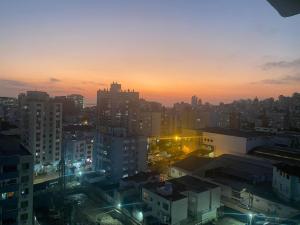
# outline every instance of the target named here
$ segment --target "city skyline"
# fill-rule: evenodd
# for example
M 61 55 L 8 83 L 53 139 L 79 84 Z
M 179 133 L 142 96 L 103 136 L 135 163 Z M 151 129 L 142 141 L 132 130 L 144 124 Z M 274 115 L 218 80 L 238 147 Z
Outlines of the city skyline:
M 72 93 L 84 94 L 88 103 L 96 103 L 96 91 L 105 88 L 114 81 L 121 83 L 127 88 L 139 91 L 144 99 L 161 102 L 166 105 L 171 105 L 176 102 L 189 101 L 192 95 L 197 95 L 205 102 L 217 103 L 222 102 L 230 102 L 236 99 L 277 97 L 281 94 L 286 95 L 299 91 L 300 76 L 298 72 L 300 66 L 298 38 L 300 33 L 296 28 L 300 25 L 300 17 L 283 18 L 265 1 L 230 1 L 209 2 L 205 1 L 192 1 L 188 4 L 177 1 L 170 3 L 158 1 L 132 1 L 124 3 L 120 1 L 109 2 L 91 1 L 87 4 L 77 0 L 69 4 L 64 1 L 38 2 L 33 0 L 16 4 L 11 1 L 1 1 L 0 6 L 0 25 L 5 31 L 0 38 L 0 75 L 1 95 L 14 96 L 26 90 L 39 90 L 46 91 L 53 95 L 66 95 Z

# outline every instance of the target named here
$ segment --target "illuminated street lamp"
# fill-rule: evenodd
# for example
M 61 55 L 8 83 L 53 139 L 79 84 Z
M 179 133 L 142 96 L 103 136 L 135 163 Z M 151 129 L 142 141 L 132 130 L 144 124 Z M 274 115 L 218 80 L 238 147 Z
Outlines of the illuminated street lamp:
M 140 211 L 139 213 L 138 211 L 137 218 L 140 222 L 143 221 L 143 213 Z
M 252 225 L 253 214 L 251 213 L 248 214 L 249 220 L 249 225 Z
M 118 209 L 121 209 L 121 203 L 118 203 L 117 206 Z

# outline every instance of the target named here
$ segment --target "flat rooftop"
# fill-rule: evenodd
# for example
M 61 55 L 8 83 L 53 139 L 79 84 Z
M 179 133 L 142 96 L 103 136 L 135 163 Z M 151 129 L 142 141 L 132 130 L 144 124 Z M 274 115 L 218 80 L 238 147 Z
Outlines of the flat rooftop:
M 184 176 L 182 177 L 173 179 L 166 181 L 168 182 L 163 182 L 151 183 L 144 185 L 144 188 L 170 201 L 175 201 L 188 197 L 182 193 L 188 191 L 192 191 L 198 193 L 199 193 L 213 189 L 218 187 L 218 185 L 201 180 L 201 179 L 190 176 Z M 166 183 L 170 183 L 172 186 L 172 192 L 168 194 L 165 194 L 159 191 L 159 189 L 165 187 Z
M 18 138 L 10 136 L 0 135 L 0 157 L 15 156 L 22 156 L 31 155 L 31 153 L 22 146 L 21 147 L 20 142 Z
M 253 194 L 268 200 L 281 204 L 289 206 L 293 208 L 299 209 L 300 207 L 299 203 L 295 202 L 286 202 L 279 198 L 272 190 L 272 184 L 273 183 L 269 182 L 262 183 L 258 185 L 257 184 L 253 184 L 236 179 L 232 177 L 217 176 L 217 177 L 210 178 L 212 181 L 217 183 L 231 187 L 234 190 L 240 192 L 246 189 L 248 193 L 249 192 Z
M 244 131 L 232 129 L 222 128 L 214 127 L 216 128 L 207 128 L 201 129 L 198 131 L 205 132 L 219 134 L 225 135 L 229 136 L 242 137 L 248 138 L 253 137 L 268 136 L 268 133 L 259 132 L 255 131 Z
M 152 177 L 159 176 L 159 173 L 155 172 L 142 172 L 135 174 L 135 175 L 124 178 L 122 180 L 126 182 L 130 181 L 137 182 L 144 182 L 148 180 L 148 179 Z
M 277 161 L 295 164 L 300 165 L 300 149 L 296 149 L 284 147 L 270 146 L 260 146 L 262 147 L 257 147 L 252 150 L 249 154 L 261 157 L 275 161 Z
M 173 188 L 172 193 L 168 194 L 163 194 L 157 190 L 160 188 L 163 188 L 165 186 L 165 182 L 157 182 L 155 183 L 149 183 L 143 186 L 143 188 L 144 188 L 166 199 L 170 201 L 177 201 L 181 199 L 186 198 L 186 196 L 180 193 L 176 188 L 172 187 Z
M 182 176 L 182 177 L 169 180 L 168 182 L 172 183 L 172 185 L 176 187 L 178 191 L 184 192 L 185 191 L 193 191 L 197 193 L 199 193 L 213 189 L 218 187 L 218 185 L 205 181 L 201 180 L 201 179 L 190 176 Z
M 192 155 L 188 157 L 173 164 L 172 167 L 176 167 L 184 170 L 189 172 L 193 172 L 199 168 L 201 166 L 203 166 L 214 160 L 211 158 L 204 157 L 200 157 Z

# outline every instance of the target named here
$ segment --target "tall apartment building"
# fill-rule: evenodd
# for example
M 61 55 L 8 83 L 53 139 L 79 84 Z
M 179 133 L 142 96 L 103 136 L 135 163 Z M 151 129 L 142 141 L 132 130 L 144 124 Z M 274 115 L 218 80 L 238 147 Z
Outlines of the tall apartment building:
M 52 166 L 57 166 L 61 158 L 62 128 L 62 104 L 57 102 L 49 96 L 46 92 L 29 91 L 25 94 L 20 94 L 19 99 L 20 115 L 21 141 L 22 145 L 32 153 L 34 157 L 35 171 L 51 169 Z
M 70 94 L 72 95 L 68 95 L 67 98 L 68 99 L 72 100 L 74 103 L 76 108 L 80 110 L 82 110 L 84 107 L 84 97 L 82 95 L 76 94 Z
M 10 224 L 19 225 L 19 224 L 26 225 L 33 225 L 33 158 L 29 151 L 27 151 L 24 147 L 20 146 L 19 141 L 13 138 L 5 136 L 6 137 L 1 136 L 0 139 L 0 225 L 6 225 Z
M 140 130 L 140 105 L 139 93 L 130 90 L 124 91 L 121 90 L 121 85 L 117 83 L 112 83 L 110 89 L 111 90 L 99 90 L 97 94 L 97 140 L 94 161 L 96 170 L 100 170 L 105 171 L 107 175 L 113 179 L 117 180 L 123 177 L 134 175 L 135 173 L 146 170 L 147 166 L 147 139 Z

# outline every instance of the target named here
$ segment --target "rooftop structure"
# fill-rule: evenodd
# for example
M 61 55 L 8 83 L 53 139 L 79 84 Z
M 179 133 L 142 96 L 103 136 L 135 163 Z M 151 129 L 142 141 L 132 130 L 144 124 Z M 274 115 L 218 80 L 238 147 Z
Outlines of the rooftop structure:
M 242 137 L 248 138 L 255 137 L 259 137 L 267 134 L 263 133 L 263 132 L 250 131 L 246 131 L 233 129 L 222 128 L 216 127 L 214 128 L 206 128 L 199 130 L 203 132 L 204 132 L 220 134 L 229 136 Z

